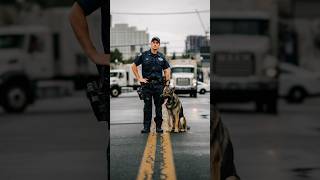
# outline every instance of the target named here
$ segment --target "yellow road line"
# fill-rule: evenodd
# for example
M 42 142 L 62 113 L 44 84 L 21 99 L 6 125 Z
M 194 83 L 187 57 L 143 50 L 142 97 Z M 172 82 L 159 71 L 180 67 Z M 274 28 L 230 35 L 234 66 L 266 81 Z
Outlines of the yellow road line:
M 143 156 L 140 166 L 139 171 L 137 178 L 137 180 L 152 180 L 153 171 L 154 167 L 155 156 L 156 150 L 156 145 L 157 137 L 156 133 L 149 133 Z
M 163 158 L 163 162 L 161 166 L 161 172 L 160 179 L 163 180 L 176 180 L 176 174 L 174 162 L 173 155 L 173 153 L 171 145 L 170 134 L 168 133 L 163 133 L 161 136 L 161 143 Z

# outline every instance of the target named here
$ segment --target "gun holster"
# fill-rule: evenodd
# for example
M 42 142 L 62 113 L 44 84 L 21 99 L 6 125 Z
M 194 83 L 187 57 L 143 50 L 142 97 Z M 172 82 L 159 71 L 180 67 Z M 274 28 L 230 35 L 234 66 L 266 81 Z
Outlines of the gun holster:
M 141 86 L 137 88 L 137 92 L 139 96 L 140 100 L 144 100 L 144 95 L 142 91 L 142 87 Z
M 87 83 L 86 93 L 91 105 L 91 106 L 98 121 L 108 121 L 109 119 L 109 106 L 110 108 L 109 101 L 108 97 L 109 98 L 107 86 L 108 81 L 107 77 L 103 77 L 101 78 Z

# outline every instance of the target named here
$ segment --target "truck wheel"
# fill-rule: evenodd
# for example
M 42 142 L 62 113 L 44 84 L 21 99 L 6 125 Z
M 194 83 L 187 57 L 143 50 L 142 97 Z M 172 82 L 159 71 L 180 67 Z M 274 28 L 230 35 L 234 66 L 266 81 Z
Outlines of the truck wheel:
M 111 96 L 114 97 L 118 97 L 119 96 L 121 92 L 120 88 L 116 87 L 112 87 L 111 90 Z
M 201 89 L 199 93 L 201 94 L 205 94 L 206 92 L 206 90 L 205 89 Z
M 297 87 L 293 88 L 292 88 L 289 93 L 287 99 L 288 102 L 295 103 L 302 103 L 307 95 L 306 91 L 303 88 Z
M 19 113 L 24 111 L 27 106 L 28 103 L 27 90 L 26 88 L 20 85 L 8 85 L 4 91 L 4 93 L 2 96 L 4 101 L 3 102 L 3 107 L 5 110 L 6 111 L 10 113 Z

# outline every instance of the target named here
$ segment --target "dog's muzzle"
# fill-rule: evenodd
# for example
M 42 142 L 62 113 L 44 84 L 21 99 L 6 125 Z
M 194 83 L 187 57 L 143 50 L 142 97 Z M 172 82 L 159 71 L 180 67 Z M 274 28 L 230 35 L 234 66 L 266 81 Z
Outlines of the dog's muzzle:
M 161 100 L 161 104 L 163 104 L 167 102 L 167 101 L 170 97 L 171 96 L 166 96 L 163 94 L 160 95 Z

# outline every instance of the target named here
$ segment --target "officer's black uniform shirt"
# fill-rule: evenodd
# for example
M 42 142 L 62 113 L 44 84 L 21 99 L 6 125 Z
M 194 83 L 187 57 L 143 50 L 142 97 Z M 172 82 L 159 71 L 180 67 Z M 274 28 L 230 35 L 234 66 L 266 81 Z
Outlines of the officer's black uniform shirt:
M 162 71 L 170 67 L 169 63 L 168 62 L 163 54 L 159 52 L 156 54 L 152 54 L 151 50 L 148 50 L 141 54 L 136 58 L 134 62 L 136 66 L 142 65 L 142 74 L 143 78 L 158 80 L 162 80 Z

